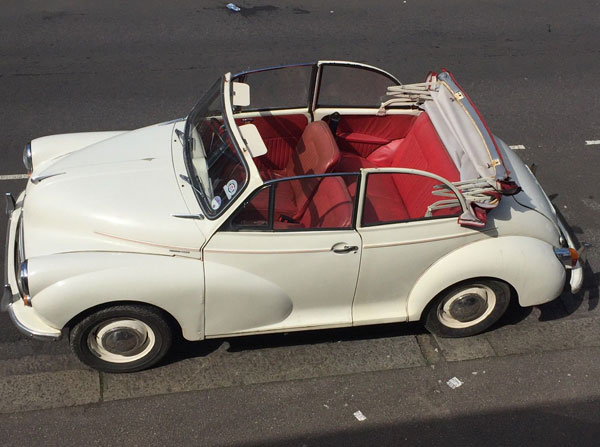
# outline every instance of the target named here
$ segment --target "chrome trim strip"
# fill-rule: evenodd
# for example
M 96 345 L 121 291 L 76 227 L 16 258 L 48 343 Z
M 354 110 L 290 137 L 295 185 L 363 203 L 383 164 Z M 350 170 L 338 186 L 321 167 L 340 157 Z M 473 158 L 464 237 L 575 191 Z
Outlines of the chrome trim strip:
M 187 252 L 199 252 L 201 248 L 195 247 L 187 247 L 167 245 L 161 244 L 145 241 L 132 239 L 118 236 L 109 234 L 104 232 L 94 231 L 94 233 L 99 235 L 116 239 L 128 242 L 157 247 L 179 250 Z
M 318 249 L 302 249 L 280 250 L 246 250 L 224 249 L 218 249 L 205 249 L 204 252 L 207 253 L 214 253 L 237 254 L 290 254 L 313 253 L 321 253 L 330 252 L 332 248 Z
M 47 341 L 59 341 L 62 337 L 62 333 L 58 334 L 59 335 L 48 333 L 42 332 L 30 329 L 23 325 L 17 318 L 12 308 L 12 304 L 8 306 L 8 311 L 11 319 L 14 324 L 20 332 L 30 337 L 38 340 Z
M 36 184 L 48 178 L 50 178 L 52 177 L 66 174 L 66 172 L 60 172 L 58 173 L 57 173 L 42 175 L 34 177 L 31 177 L 30 179 L 33 184 Z
M 413 240 L 392 242 L 372 244 L 364 245 L 363 249 L 381 248 L 397 246 L 409 245 L 440 241 L 441 240 L 453 239 L 458 238 L 471 236 L 476 233 L 462 233 L 458 234 L 453 234 L 445 236 L 417 239 Z

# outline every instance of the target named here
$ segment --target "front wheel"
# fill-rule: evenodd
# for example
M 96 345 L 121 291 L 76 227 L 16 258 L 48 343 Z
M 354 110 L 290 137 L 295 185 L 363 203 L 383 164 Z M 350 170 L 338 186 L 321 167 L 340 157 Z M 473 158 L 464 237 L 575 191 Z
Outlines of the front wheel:
M 107 372 L 134 372 L 148 368 L 161 360 L 170 348 L 172 340 L 172 333 L 169 325 L 161 311 L 153 308 L 137 305 L 119 305 L 101 310 L 88 316 L 75 325 L 70 334 L 70 343 L 73 350 L 80 360 L 87 365 L 95 369 Z
M 475 335 L 484 331 L 497 321 L 505 313 L 510 301 L 510 287 L 505 283 L 497 280 L 487 279 L 481 279 L 462 283 L 445 291 L 434 300 L 425 317 L 425 327 L 432 333 L 439 336 L 453 338 Z

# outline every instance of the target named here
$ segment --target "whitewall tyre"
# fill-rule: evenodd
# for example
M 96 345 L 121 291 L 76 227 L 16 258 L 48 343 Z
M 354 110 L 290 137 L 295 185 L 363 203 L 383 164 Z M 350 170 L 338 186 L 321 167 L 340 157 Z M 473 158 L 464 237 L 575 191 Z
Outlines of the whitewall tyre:
M 475 335 L 484 331 L 496 322 L 505 312 L 510 302 L 511 290 L 509 285 L 499 280 L 487 279 L 479 279 L 461 283 L 446 290 L 436 297 L 428 309 L 424 317 L 427 330 L 436 335 L 443 337 L 463 337 Z
M 133 372 L 149 368 L 161 360 L 168 351 L 172 342 L 172 330 L 164 315 L 160 310 L 140 305 L 118 305 L 100 310 L 84 318 L 73 327 L 70 333 L 70 343 L 73 350 L 81 361 L 92 368 L 107 372 Z

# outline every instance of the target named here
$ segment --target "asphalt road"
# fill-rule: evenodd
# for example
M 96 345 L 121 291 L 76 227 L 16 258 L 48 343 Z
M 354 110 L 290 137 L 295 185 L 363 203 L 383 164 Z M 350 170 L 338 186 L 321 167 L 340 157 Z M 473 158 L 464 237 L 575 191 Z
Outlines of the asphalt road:
M 528 162 L 538 164 L 537 177 L 570 224 L 578 240 L 600 245 L 600 145 L 586 145 L 586 141 L 600 140 L 600 92 L 596 86 L 600 65 L 598 1 L 460 1 L 448 2 L 419 0 L 366 2 L 358 1 L 293 1 L 278 3 L 238 1 L 243 10 L 237 14 L 224 8 L 225 1 L 148 1 L 117 2 L 41 1 L 4 1 L 0 13 L 0 175 L 24 173 L 20 155 L 24 144 L 32 138 L 51 134 L 83 131 L 129 129 L 186 115 L 200 95 L 221 73 L 249 68 L 325 59 L 359 60 L 388 70 L 407 83 L 421 81 L 429 70 L 445 67 L 452 71 L 479 107 L 492 130 L 509 144 L 526 146 L 519 154 Z M 297 360 L 295 349 L 325 346 L 330 341 L 342 340 L 353 356 L 342 355 L 316 375 L 355 373 L 375 381 L 374 368 L 357 367 L 355 358 L 406 344 L 425 334 L 417 324 L 404 329 L 380 328 L 298 335 L 291 342 L 271 337 L 232 342 L 244 355 L 237 360 L 234 367 L 260 374 L 263 368 L 252 355 L 274 342 L 282 348 L 269 353 L 269 361 L 292 371 Z M 576 296 L 565 294 L 556 302 L 531 310 L 513 309 L 501 323 L 499 331 L 516 329 L 526 345 L 531 333 L 545 332 L 548 322 L 591 321 L 599 315 L 600 254 L 593 249 L 589 251 L 584 290 Z M 4 314 L 0 315 L 0 369 L 6 378 L 34 375 L 81 370 L 63 344 L 48 345 L 24 340 Z M 218 350 L 218 346 L 186 343 L 171 361 L 174 366 Z M 0 191 L 18 192 L 25 186 L 22 181 L 0 181 Z M 139 378 L 139 382 L 156 387 L 164 368 Z M 505 346 L 492 335 L 485 339 L 494 351 Z M 576 405 L 574 412 L 599 408 L 596 402 Z M 274 374 L 273 379 L 290 380 L 301 376 Z M 473 341 L 452 349 L 471 352 Z M 382 363 L 381 368 L 392 370 L 400 365 Z M 243 387 L 232 378 L 226 385 Z M 5 220 L 0 220 L 0 232 L 5 233 Z M 164 404 L 176 407 L 176 399 Z M 454 357 L 458 362 L 468 357 Z

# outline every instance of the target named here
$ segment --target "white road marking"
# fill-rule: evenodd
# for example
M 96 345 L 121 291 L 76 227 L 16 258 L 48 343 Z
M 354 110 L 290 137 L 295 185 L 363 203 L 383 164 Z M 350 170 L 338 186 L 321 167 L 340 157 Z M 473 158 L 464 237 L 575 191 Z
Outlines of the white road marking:
M 524 150 L 527 148 L 523 145 L 519 145 L 521 144 L 517 145 L 510 145 L 509 148 L 513 150 Z
M 11 174 L 9 175 L 0 175 L 0 181 L 7 180 L 27 179 L 29 177 L 28 174 Z
M 585 143 L 587 145 L 600 145 L 600 140 L 586 140 Z

